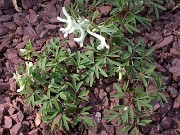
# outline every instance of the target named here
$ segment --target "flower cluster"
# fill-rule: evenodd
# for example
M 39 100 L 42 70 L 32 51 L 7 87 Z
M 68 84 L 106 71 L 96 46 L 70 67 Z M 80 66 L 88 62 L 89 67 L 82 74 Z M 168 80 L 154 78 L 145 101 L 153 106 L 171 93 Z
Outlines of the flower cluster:
M 105 40 L 105 37 L 102 36 L 98 34 L 91 31 L 90 30 L 89 28 L 91 25 L 89 21 L 90 20 L 79 18 L 77 21 L 70 16 L 67 12 L 64 6 L 62 9 L 62 10 L 66 18 L 67 19 L 65 19 L 58 17 L 56 18 L 61 22 L 65 23 L 68 25 L 64 28 L 60 28 L 60 32 L 61 30 L 63 34 L 64 32 L 64 35 L 65 39 L 68 35 L 69 34 L 73 33 L 74 34 L 77 30 L 80 34 L 80 37 L 76 38 L 74 38 L 74 42 L 75 40 L 79 45 L 80 43 L 80 47 L 83 47 L 83 43 L 87 33 L 91 35 L 99 40 L 100 40 L 100 45 L 96 48 L 99 50 L 106 48 L 109 49 L 109 44 L 108 46 Z
M 24 78 L 28 77 L 32 75 L 31 74 L 30 71 L 33 66 L 33 63 L 31 62 L 25 62 L 26 66 L 26 74 L 22 75 L 21 75 L 18 73 L 17 72 L 13 74 L 15 75 L 13 77 L 19 85 L 20 87 L 21 88 L 17 89 L 17 92 L 20 92 L 25 89 L 26 81 L 28 81 L 28 80 Z M 32 81 L 34 80 L 32 79 L 31 79 Z

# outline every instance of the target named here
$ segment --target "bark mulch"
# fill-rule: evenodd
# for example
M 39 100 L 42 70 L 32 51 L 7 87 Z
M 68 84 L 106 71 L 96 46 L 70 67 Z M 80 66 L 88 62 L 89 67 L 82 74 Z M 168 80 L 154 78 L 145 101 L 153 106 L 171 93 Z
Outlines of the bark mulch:
M 25 106 L 20 96 L 16 92 L 16 85 L 12 77 L 15 70 L 18 64 L 24 61 L 19 54 L 19 49 L 24 48 L 24 47 L 30 38 L 34 49 L 40 52 L 44 43 L 48 42 L 51 38 L 59 37 L 63 40 L 63 35 L 58 29 L 62 27 L 56 18 L 58 15 L 62 16 L 61 9 L 61 4 L 69 5 L 70 0 L 61 1 L 53 0 L 50 1 L 46 0 L 21 0 L 19 6 L 23 8 L 23 12 L 19 13 L 13 7 L 11 0 L 0 0 L 0 135 L 59 135 L 63 134 L 56 130 L 52 133 L 49 130 L 49 126 L 42 123 L 38 125 L 36 119 L 38 110 Z M 152 104 L 154 108 L 154 112 L 152 116 L 153 122 L 148 126 L 141 128 L 142 134 L 147 135 L 180 135 L 180 57 L 180 11 L 169 12 L 174 7 L 167 4 L 168 11 L 161 15 L 158 21 L 155 20 L 154 16 L 149 16 L 154 20 L 151 26 L 146 29 L 142 30 L 142 35 L 147 47 L 155 46 L 154 57 L 158 72 L 160 72 L 163 76 L 164 81 L 163 82 L 166 87 L 163 94 L 167 97 L 168 102 L 160 106 L 155 100 Z M 90 103 L 89 103 L 92 107 L 91 113 L 94 115 L 100 112 L 102 116 L 106 115 L 107 108 L 111 108 L 119 103 L 119 99 L 115 98 L 109 99 L 110 95 L 115 93 L 113 86 L 116 78 L 110 78 L 108 79 L 100 80 L 89 95 Z M 118 135 L 118 132 L 121 127 L 116 126 L 115 121 L 108 123 L 101 119 L 101 123 L 94 128 L 88 130 L 83 134 L 94 135 L 98 134 L 103 135 Z M 70 40 L 67 44 L 77 50 L 77 46 L 73 40 Z M 155 87 L 150 85 L 149 89 L 153 89 Z M 69 38 L 72 39 L 71 35 Z

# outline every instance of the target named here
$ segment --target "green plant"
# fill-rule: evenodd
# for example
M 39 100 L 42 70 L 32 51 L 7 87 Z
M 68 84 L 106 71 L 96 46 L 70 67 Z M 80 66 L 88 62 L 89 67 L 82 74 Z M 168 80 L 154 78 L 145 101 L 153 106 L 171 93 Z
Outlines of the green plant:
M 32 62 L 26 62 L 25 68 L 21 65 L 20 71 L 13 75 L 20 87 L 19 92 L 26 95 L 25 100 L 28 106 L 30 103 L 34 106 L 40 106 L 40 113 L 44 122 L 52 122 L 52 130 L 57 122 L 58 126 L 59 124 L 59 128 L 65 127 L 68 132 L 69 128 L 69 122 L 71 122 L 71 126 L 75 126 L 79 122 L 83 122 L 91 126 L 93 125 L 93 121 L 88 117 L 88 110 L 92 107 L 88 106 L 83 106 L 82 104 L 87 102 L 88 100 L 86 96 L 90 92 L 85 88 L 81 87 L 83 83 L 79 78 L 78 72 L 75 63 L 74 59 L 79 59 L 79 53 L 73 53 L 69 50 L 64 50 L 61 46 L 65 42 L 60 42 L 58 38 L 50 41 L 50 44 L 46 46 L 45 51 L 41 54 L 36 53 L 33 49 L 30 42 L 28 43 L 26 48 L 21 50 L 22 53 L 28 61 L 33 61 L 37 64 L 32 64 Z
M 155 67 L 152 57 L 153 48 L 147 49 L 145 49 L 145 46 L 141 39 L 139 44 L 135 44 L 130 41 L 126 44 L 128 44 L 128 52 L 124 53 L 125 54 L 130 54 L 125 59 L 123 67 L 124 67 L 123 72 L 125 71 L 126 73 L 123 77 L 124 82 L 120 81 L 119 83 L 114 84 L 114 86 L 116 90 L 116 94 L 112 95 L 111 98 L 120 98 L 118 99 L 125 103 L 115 106 L 112 110 L 108 110 L 109 114 L 109 115 L 104 118 L 109 122 L 113 120 L 114 119 L 118 118 L 118 125 L 124 125 L 124 128 L 120 131 L 121 133 L 128 132 L 130 133 L 130 135 L 136 134 L 138 135 L 139 131 L 139 126 L 144 126 L 150 123 L 152 121 L 147 117 L 152 114 L 153 110 L 152 109 L 151 102 L 152 100 L 156 100 L 160 102 L 162 104 L 163 101 L 167 102 L 166 98 L 161 94 L 162 84 L 162 80 L 156 72 L 154 71 Z M 147 91 L 148 85 L 154 83 L 156 87 L 157 88 L 152 91 Z
M 88 94 L 90 89 L 96 84 L 96 80 L 112 76 L 116 76 L 118 81 L 115 85 L 117 93 L 111 96 L 118 98 L 121 100 L 127 99 L 129 101 L 125 104 L 119 105 L 108 111 L 110 116 L 106 116 L 106 120 L 110 122 L 117 117 L 119 118 L 118 124 L 123 124 L 125 127 L 122 132 L 138 133 L 138 126 L 143 126 L 152 121 L 146 118 L 150 115 L 152 106 L 150 105 L 151 100 L 156 99 L 162 104 L 167 99 L 158 91 L 162 89 L 161 80 L 155 72 L 155 67 L 152 56 L 153 48 L 147 48 L 141 38 L 138 44 L 135 44 L 133 40 L 126 37 L 127 34 L 132 34 L 139 31 L 137 27 L 137 23 L 140 23 L 146 27 L 152 20 L 141 16 L 141 11 L 150 4 L 152 4 L 157 17 L 159 14 L 157 8 L 164 9 L 158 4 L 162 0 L 117 0 L 112 3 L 108 0 L 97 0 L 93 1 L 87 0 L 75 0 L 76 4 L 71 4 L 68 8 L 69 14 L 64 7 L 63 9 L 66 19 L 58 17 L 58 21 L 65 23 L 66 27 L 60 29 L 64 34 L 65 38 L 72 32 L 75 36 L 74 40 L 82 47 L 84 47 L 86 51 L 77 51 L 72 53 L 70 49 L 65 49 L 66 41 L 67 40 L 61 41 L 57 38 L 51 40 L 49 44 L 46 45 L 44 50 L 41 54 L 34 51 L 30 42 L 27 45 L 25 49 L 21 49 L 22 54 L 26 60 L 25 65 L 21 65 L 19 70 L 13 75 L 20 87 L 17 91 L 25 95 L 25 100 L 28 105 L 32 104 L 33 107 L 38 106 L 40 107 L 40 113 L 44 122 L 52 122 L 51 130 L 53 130 L 55 125 L 57 125 L 61 128 L 65 128 L 68 132 L 70 128 L 81 125 L 85 127 L 89 126 L 93 126 L 93 120 L 89 116 L 89 111 L 91 107 L 87 105 L 88 101 Z M 85 9 L 86 4 L 93 4 L 95 7 L 100 5 L 104 2 L 113 7 L 109 17 L 105 21 L 98 24 L 94 23 L 96 19 L 101 17 L 102 15 L 92 9 Z M 156 83 L 157 91 L 153 94 L 146 91 L 147 87 L 152 83 Z M 88 33 L 91 36 L 88 44 L 84 45 L 84 40 Z M 85 19 L 87 16 L 91 16 L 89 20 Z M 151 13 L 153 11 L 149 9 Z

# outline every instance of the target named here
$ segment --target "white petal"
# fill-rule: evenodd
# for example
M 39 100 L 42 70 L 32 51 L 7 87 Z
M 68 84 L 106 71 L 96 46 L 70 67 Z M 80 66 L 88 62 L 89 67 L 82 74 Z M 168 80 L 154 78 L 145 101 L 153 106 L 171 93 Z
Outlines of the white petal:
M 74 21 L 73 20 L 73 25 L 75 25 L 78 29 L 80 32 L 80 37 L 78 38 L 74 38 L 74 40 L 78 43 L 80 43 L 80 47 L 84 46 L 83 45 L 83 44 L 85 37 L 85 33 L 83 29 L 79 24 Z
M 101 43 L 97 48 L 99 50 L 104 49 L 104 47 L 108 49 L 109 49 L 109 47 L 106 42 L 104 37 L 98 34 L 92 32 L 88 29 L 87 28 L 87 32 L 91 35 L 99 39 Z
M 68 32 L 64 33 L 64 37 L 65 39 L 68 35 Z
M 17 88 L 17 92 L 21 92 L 24 88 L 24 85 L 22 86 L 18 89 Z
M 72 25 L 72 20 L 70 16 L 67 12 L 64 6 L 62 9 L 62 10 L 67 19 L 67 27 L 63 30 L 65 31 L 69 31 L 71 29 Z
M 71 28 L 68 33 L 69 33 L 69 34 L 74 32 L 75 28 L 73 27 L 71 27 Z
M 67 20 L 59 17 L 57 17 L 57 20 L 61 22 L 67 23 Z

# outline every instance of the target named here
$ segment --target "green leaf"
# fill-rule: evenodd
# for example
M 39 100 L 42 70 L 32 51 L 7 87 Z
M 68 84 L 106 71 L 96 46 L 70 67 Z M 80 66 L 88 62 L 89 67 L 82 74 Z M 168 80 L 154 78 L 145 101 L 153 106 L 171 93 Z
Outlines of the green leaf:
M 79 97 L 85 97 L 89 92 L 89 90 L 82 90 L 79 94 L 78 98 Z
M 108 76 L 105 71 L 98 66 L 98 68 L 100 72 L 104 77 L 108 77 Z
M 78 116 L 76 116 L 73 121 L 72 127 L 73 125 L 73 127 L 77 125 L 79 121 L 80 117 Z
M 132 121 L 134 121 L 134 112 L 132 107 L 129 107 L 129 114 Z
M 105 117 L 105 119 L 109 122 L 113 120 L 114 119 L 120 115 L 118 114 L 114 115 L 112 114 L 110 115 Z
M 141 111 L 141 106 L 139 102 L 137 100 L 136 104 L 139 111 Z
M 163 100 L 164 101 L 167 103 L 168 103 L 168 100 L 167 99 L 162 93 L 158 92 L 159 95 Z
M 65 103 L 63 103 L 69 107 L 73 108 L 77 108 L 77 106 L 73 104 Z
M 82 81 L 78 83 L 76 87 L 76 91 L 78 91 L 82 85 L 83 83 L 83 81 Z
M 42 112 L 53 113 L 57 111 L 58 110 L 50 108 L 46 108 L 42 110 L 44 111 Z
M 59 94 L 61 98 L 61 99 L 66 100 L 67 100 L 67 96 L 66 96 L 65 92 L 60 92 Z
M 146 57 L 152 54 L 154 50 L 154 48 L 152 47 L 146 51 L 145 57 Z
M 142 120 L 137 123 L 137 124 L 141 126 L 145 126 L 151 122 L 153 120 Z
M 83 122 L 90 126 L 94 126 L 94 122 L 89 118 L 85 117 L 83 117 Z
M 139 131 L 137 127 L 134 127 L 131 131 L 129 135 L 139 135 Z
M 51 126 L 51 133 L 54 129 L 54 127 L 56 123 L 56 119 L 54 119 Z
M 133 34 L 133 31 L 138 32 L 140 32 L 137 28 L 132 25 L 131 25 L 127 23 L 125 24 L 124 25 L 126 29 L 129 33 Z
M 69 126 L 67 122 L 68 121 L 69 121 L 71 120 L 64 115 L 62 115 L 63 122 L 65 127 L 68 132 L 69 130 Z
M 120 129 L 120 134 L 127 132 L 133 127 L 131 124 L 127 124 L 121 131 Z

